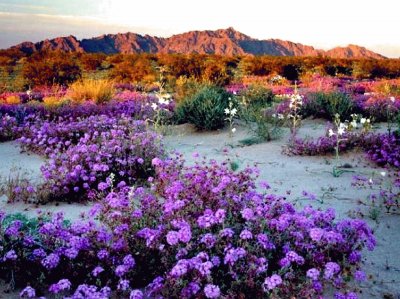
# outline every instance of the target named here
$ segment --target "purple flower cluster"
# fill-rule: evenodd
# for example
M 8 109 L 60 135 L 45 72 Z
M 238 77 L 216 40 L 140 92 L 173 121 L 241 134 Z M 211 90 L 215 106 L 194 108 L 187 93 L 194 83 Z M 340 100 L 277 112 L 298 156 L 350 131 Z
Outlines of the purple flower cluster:
M 31 287 L 38 291 L 68 294 L 73 298 L 108 298 L 112 291 L 131 298 L 155 297 L 160 296 L 189 298 L 195 296 L 214 298 L 225 296 L 265 296 L 264 291 L 283 298 L 295 292 L 301 297 L 314 297 L 322 293 L 324 285 L 329 284 L 341 290 L 347 291 L 347 285 L 336 281 L 349 281 L 353 276 L 360 280 L 363 276 L 358 272 L 363 246 L 373 249 L 375 241 L 370 228 L 361 220 L 347 220 L 335 221 L 334 210 L 320 211 L 307 207 L 297 212 L 292 204 L 273 194 L 257 193 L 255 181 L 258 171 L 252 167 L 236 173 L 231 171 L 227 162 L 221 163 L 200 161 L 192 166 L 186 166 L 179 157 L 165 160 L 156 159 L 156 172 L 151 188 L 122 186 L 104 190 L 96 209 L 97 222 L 89 219 L 67 224 L 61 214 L 54 214 L 51 219 L 41 219 L 31 238 L 22 220 L 0 223 L 0 232 L 5 244 L 0 250 L 0 273 L 8 273 L 12 268 L 19 275 L 24 275 L 17 269 L 28 269 L 25 274 Z M 46 288 L 35 269 L 39 269 L 49 283 Z M 23 293 L 25 297 L 31 296 L 33 290 L 26 288 Z M 177 208 L 173 214 L 166 205 Z M 62 276 L 53 275 L 62 271 Z M 12 248 L 19 248 L 11 254 Z M 92 285 L 94 278 L 98 284 Z
M 378 164 L 382 166 L 389 165 L 393 166 L 400 169 L 400 136 L 396 134 L 381 134 L 376 136 L 374 143 L 370 143 L 370 146 L 366 148 L 367 154 L 370 159 Z

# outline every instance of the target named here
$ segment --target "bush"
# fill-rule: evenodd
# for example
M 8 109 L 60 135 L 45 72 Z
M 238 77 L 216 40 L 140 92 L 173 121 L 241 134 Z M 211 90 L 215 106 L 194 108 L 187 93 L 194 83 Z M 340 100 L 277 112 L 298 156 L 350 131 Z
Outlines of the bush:
M 27 59 L 22 68 L 22 76 L 30 86 L 51 86 L 56 84 L 61 85 L 69 84 L 80 78 L 82 73 L 80 68 L 78 62 L 67 53 L 59 52 L 41 52 L 35 53 Z
M 187 122 L 195 125 L 196 128 L 202 130 L 215 130 L 223 127 L 225 123 L 225 115 L 224 110 L 228 107 L 229 103 L 230 94 L 223 89 L 222 88 L 211 85 L 204 87 L 192 96 L 185 99 L 177 108 L 177 117 L 179 122 Z
M 174 90 L 175 90 L 174 98 L 178 104 L 184 101 L 185 98 L 192 97 L 197 91 L 203 87 L 204 87 L 204 84 L 198 82 L 195 78 L 191 77 L 180 76 L 176 81 Z
M 269 141 L 278 137 L 281 132 L 280 128 L 283 124 L 285 120 L 278 118 L 278 114 L 275 114 L 271 108 L 274 97 L 272 91 L 260 85 L 250 85 L 249 87 L 240 91 L 237 98 L 242 102 L 239 111 L 239 118 L 245 121 L 254 137 L 242 140 L 241 143 L 248 145 L 265 141 Z
M 65 99 L 53 96 L 43 97 L 43 103 L 46 108 L 53 108 L 58 107 L 66 103 L 68 101 Z
M 270 106 L 273 101 L 274 97 L 274 96 L 271 90 L 261 85 L 257 84 L 253 84 L 248 87 L 244 89 L 243 89 L 239 92 L 238 96 L 242 98 L 243 101 L 254 109 L 265 108 L 266 106 Z
M 73 102 L 80 103 L 87 101 L 93 101 L 98 104 L 102 104 L 110 101 L 114 94 L 114 90 L 112 82 L 108 80 L 101 79 L 97 80 L 89 79 L 78 81 L 71 85 L 67 95 L 71 98 Z
M 328 93 L 318 92 L 316 93 L 309 93 L 307 96 L 307 101 L 305 101 L 301 114 L 305 117 L 309 116 L 326 118 L 330 120 L 334 118 L 336 113 L 338 113 L 342 119 L 349 119 L 351 114 L 353 113 L 353 103 L 351 98 L 348 94 L 340 92 L 330 92 Z
M 5 100 L 5 103 L 11 105 L 16 105 L 21 104 L 21 100 L 20 100 L 19 96 L 13 95 L 12 96 L 8 96 Z

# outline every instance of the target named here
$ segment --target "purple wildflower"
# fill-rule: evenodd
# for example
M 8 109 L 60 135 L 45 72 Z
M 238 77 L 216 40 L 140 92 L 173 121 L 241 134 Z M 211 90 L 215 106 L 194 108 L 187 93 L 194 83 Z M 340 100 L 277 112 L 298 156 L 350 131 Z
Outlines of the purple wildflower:
M 220 295 L 220 288 L 218 286 L 211 284 L 207 284 L 204 288 L 204 293 L 207 299 L 208 298 L 218 298 Z

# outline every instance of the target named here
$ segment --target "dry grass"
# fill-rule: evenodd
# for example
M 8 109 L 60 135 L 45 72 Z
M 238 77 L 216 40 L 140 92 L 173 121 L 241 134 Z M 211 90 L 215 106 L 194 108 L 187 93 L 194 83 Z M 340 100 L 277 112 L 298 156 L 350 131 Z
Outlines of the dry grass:
M 62 98 L 51 96 L 47 97 L 44 97 L 43 99 L 43 103 L 46 108 L 53 108 L 58 107 L 62 105 L 68 101 L 64 98 Z
M 21 104 L 21 101 L 19 97 L 14 95 L 13 96 L 9 96 L 5 99 L 5 103 L 11 105 L 16 105 Z
M 67 95 L 74 103 L 82 103 L 86 101 L 93 101 L 98 104 L 105 103 L 111 100 L 114 94 L 113 82 L 103 79 L 96 80 L 92 79 L 84 79 L 76 82 L 71 85 Z

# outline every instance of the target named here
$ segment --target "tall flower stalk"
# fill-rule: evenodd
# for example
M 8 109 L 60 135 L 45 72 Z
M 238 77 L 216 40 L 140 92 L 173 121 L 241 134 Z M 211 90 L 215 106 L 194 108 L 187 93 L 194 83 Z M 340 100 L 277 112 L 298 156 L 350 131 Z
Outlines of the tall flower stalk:
M 171 95 L 165 91 L 165 82 L 164 73 L 167 71 L 161 67 L 160 70 L 160 81 L 156 82 L 159 88 L 155 95 L 158 100 L 157 102 L 152 102 L 151 106 L 155 113 L 152 121 L 155 131 L 159 133 L 164 133 L 164 126 L 165 112 L 169 112 L 166 108 L 171 102 Z
M 290 97 L 290 105 L 289 103 L 290 112 L 288 116 L 289 119 L 291 119 L 291 129 L 292 139 L 293 141 L 297 133 L 297 130 L 300 124 L 301 120 L 300 110 L 303 104 L 303 96 L 299 94 L 297 89 L 297 85 L 296 83 L 294 92 Z
M 224 112 L 227 117 L 225 119 L 229 124 L 229 138 L 232 138 L 234 133 L 236 132 L 236 128 L 234 126 L 234 117 L 236 116 L 237 112 L 237 107 L 236 109 L 230 97 L 229 100 L 228 108 L 225 108 Z
M 339 165 L 340 155 L 339 156 L 340 144 L 341 142 L 347 140 L 344 136 L 345 133 L 349 126 L 345 124 L 340 121 L 340 116 L 339 114 L 335 114 L 334 125 L 335 123 L 335 132 L 333 129 L 329 129 L 328 133 L 329 137 L 335 137 L 336 139 L 335 152 L 335 165 L 333 168 L 333 172 L 332 172 L 334 177 L 339 177 L 344 171 L 339 169 Z

